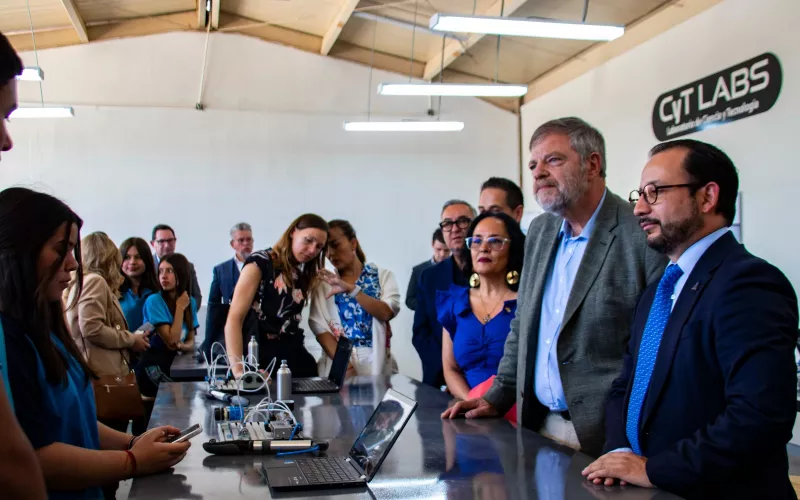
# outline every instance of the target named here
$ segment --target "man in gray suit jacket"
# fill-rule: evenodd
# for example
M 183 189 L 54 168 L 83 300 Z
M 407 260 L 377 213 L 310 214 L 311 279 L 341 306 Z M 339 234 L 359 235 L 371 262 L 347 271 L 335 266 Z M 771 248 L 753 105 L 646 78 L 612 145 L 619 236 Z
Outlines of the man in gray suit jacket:
M 605 179 L 605 148 L 603 135 L 579 118 L 564 118 L 545 123 L 535 131 L 530 144 L 534 193 L 538 203 L 548 212 L 532 220 L 526 241 L 526 258 L 520 285 L 517 311 L 495 381 L 483 398 L 459 402 L 442 415 L 452 418 L 466 411 L 466 418 L 503 415 L 516 403 L 518 423 L 556 441 L 594 456 L 600 455 L 604 443 L 603 404 L 612 382 L 619 375 L 637 300 L 647 285 L 659 279 L 666 264 L 664 257 L 650 249 L 629 203 L 607 190 Z

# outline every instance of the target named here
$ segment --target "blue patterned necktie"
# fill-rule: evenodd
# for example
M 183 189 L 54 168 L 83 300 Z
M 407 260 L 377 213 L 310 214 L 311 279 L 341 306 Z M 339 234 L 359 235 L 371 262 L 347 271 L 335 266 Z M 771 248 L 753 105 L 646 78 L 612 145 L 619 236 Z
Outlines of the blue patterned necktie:
M 659 283 L 650 311 L 642 337 L 635 370 L 634 381 L 628 407 L 626 429 L 626 434 L 632 449 L 638 455 L 642 455 L 639 440 L 639 423 L 643 404 L 646 395 L 664 331 L 672 309 L 672 297 L 675 285 L 684 272 L 678 265 L 672 264 L 667 267 Z

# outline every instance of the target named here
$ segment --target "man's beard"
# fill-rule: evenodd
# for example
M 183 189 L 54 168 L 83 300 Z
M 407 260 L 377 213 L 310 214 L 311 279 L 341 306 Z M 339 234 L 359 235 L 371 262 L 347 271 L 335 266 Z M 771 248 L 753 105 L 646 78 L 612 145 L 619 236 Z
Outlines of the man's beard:
M 568 176 L 564 181 L 563 186 L 559 185 L 554 181 L 546 181 L 540 184 L 541 187 L 551 186 L 556 188 L 557 194 L 548 200 L 542 200 L 538 193 L 535 195 L 537 203 L 547 212 L 562 216 L 588 191 L 589 183 L 586 173 L 586 164 L 581 164 L 579 176 Z
M 663 223 L 659 220 L 646 217 L 640 217 L 640 223 L 647 222 L 652 224 L 656 224 L 661 228 L 660 235 L 654 238 L 648 236 L 647 241 L 648 246 L 660 253 L 668 255 L 673 253 L 677 248 L 689 240 L 691 236 L 701 229 L 703 225 L 702 219 L 700 216 L 698 207 L 695 203 L 691 203 L 691 212 L 688 217 L 680 220 Z

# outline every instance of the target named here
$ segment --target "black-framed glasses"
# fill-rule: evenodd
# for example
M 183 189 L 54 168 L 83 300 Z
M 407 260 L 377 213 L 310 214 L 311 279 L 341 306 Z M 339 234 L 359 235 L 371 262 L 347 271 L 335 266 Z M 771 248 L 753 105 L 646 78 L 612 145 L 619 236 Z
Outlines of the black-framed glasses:
M 439 224 L 440 228 L 445 232 L 449 232 L 452 231 L 453 226 L 456 225 L 461 229 L 467 229 L 471 223 L 473 219 L 466 217 L 458 217 L 455 221 L 447 219 L 443 221 Z
M 646 202 L 651 205 L 656 203 L 658 199 L 658 195 L 660 191 L 675 188 L 687 187 L 688 188 L 695 188 L 700 186 L 696 183 L 690 183 L 667 185 L 657 185 L 653 183 L 650 183 L 645 185 L 643 189 L 637 190 L 632 190 L 629 196 L 629 202 L 635 205 L 642 196 Z
M 490 237 L 486 238 L 476 237 L 467 237 L 465 241 L 467 248 L 474 251 L 479 250 L 485 241 L 490 250 L 495 251 L 501 251 L 510 240 L 509 238 Z
M 157 245 L 172 244 L 176 242 L 176 238 L 169 238 L 167 239 L 160 239 L 156 240 Z

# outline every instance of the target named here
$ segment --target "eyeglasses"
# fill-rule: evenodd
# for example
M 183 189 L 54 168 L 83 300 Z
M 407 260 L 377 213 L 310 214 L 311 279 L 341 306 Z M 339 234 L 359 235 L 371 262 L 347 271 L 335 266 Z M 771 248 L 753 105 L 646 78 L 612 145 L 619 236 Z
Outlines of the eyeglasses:
M 176 238 L 171 238 L 167 239 L 162 239 L 156 240 L 157 245 L 171 244 L 176 242 Z
M 460 217 L 454 221 L 447 219 L 441 222 L 439 225 L 442 230 L 446 232 L 451 232 L 453 225 L 457 225 L 461 229 L 467 229 L 472 221 L 469 217 Z
M 506 243 L 511 240 L 507 238 L 503 238 L 491 237 L 484 239 L 480 237 L 468 237 L 465 241 L 468 249 L 475 251 L 479 250 L 485 241 L 490 250 L 495 251 L 499 251 L 503 249 Z
M 629 202 L 635 205 L 642 196 L 646 202 L 651 205 L 656 203 L 658 199 L 658 195 L 660 191 L 668 189 L 685 187 L 690 188 L 695 188 L 700 186 L 700 184 L 694 183 L 689 183 L 669 185 L 655 185 L 653 182 L 645 185 L 643 189 L 630 191 Z

